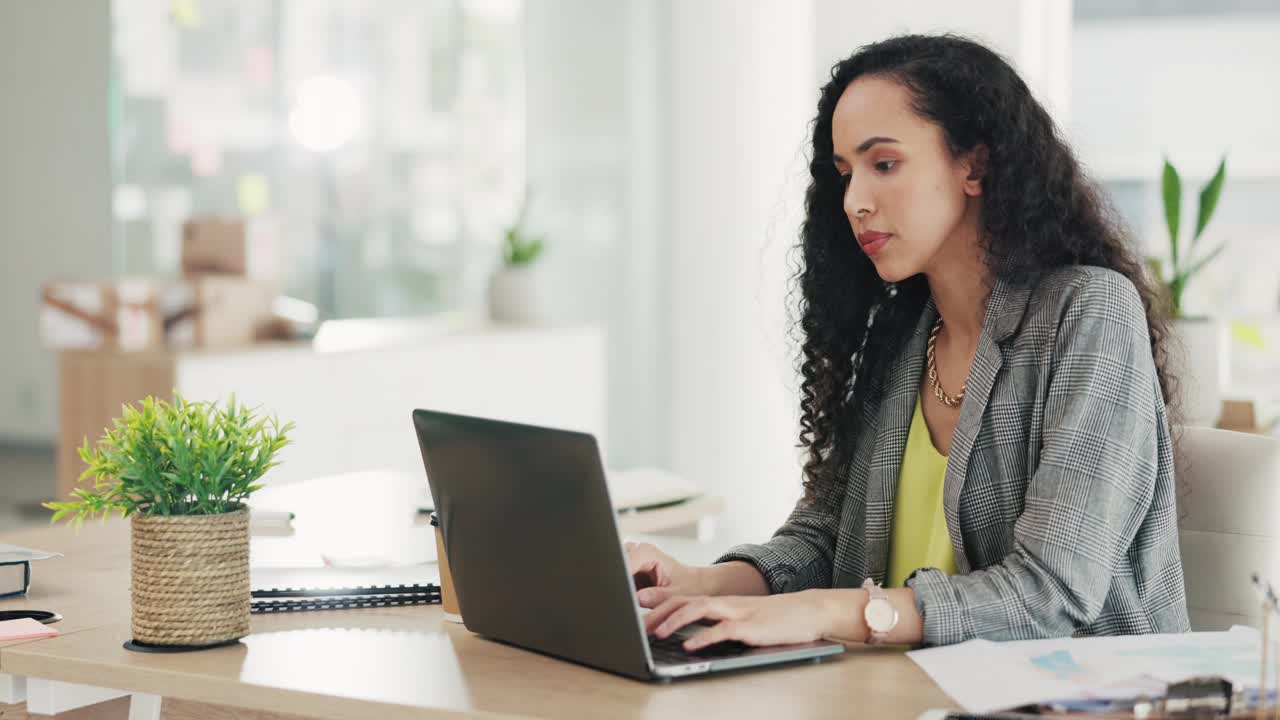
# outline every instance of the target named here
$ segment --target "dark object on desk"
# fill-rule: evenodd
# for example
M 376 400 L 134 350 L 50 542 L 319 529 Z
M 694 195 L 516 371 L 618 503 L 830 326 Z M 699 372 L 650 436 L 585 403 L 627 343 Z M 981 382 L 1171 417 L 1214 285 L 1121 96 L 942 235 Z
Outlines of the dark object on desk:
M 1143 699 L 1133 703 L 1131 716 L 1143 718 L 1157 718 L 1171 720 L 1210 720 L 1231 717 L 1233 686 L 1227 679 L 1215 676 L 1204 676 L 1170 684 L 1163 698 Z M 1248 716 L 1253 717 L 1255 713 L 1251 711 Z
M 397 595 L 438 593 L 439 589 L 435 584 L 426 584 L 344 587 L 334 588 L 291 588 L 255 590 L 251 592 L 251 597 L 256 599 L 277 598 L 308 598 L 342 596 Z
M 1043 717 L 1149 718 L 1153 720 L 1224 720 L 1231 717 L 1233 686 L 1227 679 L 1215 676 L 1193 678 L 1169 685 L 1163 698 L 1142 698 L 1135 701 L 1121 701 L 1100 704 L 1097 709 L 1072 712 L 1052 711 L 1042 714 L 1036 710 L 983 713 L 947 713 L 944 720 L 1026 720 Z M 1246 717 L 1254 717 L 1251 711 Z
M 443 539 L 443 533 L 438 514 L 432 510 L 429 523 L 433 527 L 436 543 L 441 593 L 441 600 L 446 620 L 460 624 L 464 624 L 460 612 L 456 591 L 453 584 L 447 551 Z
M 1169 685 L 1163 704 L 1163 710 L 1166 717 L 1196 717 L 1229 716 L 1232 702 L 1232 684 L 1222 677 L 1198 677 Z
M 25 595 L 30 585 L 30 561 L 23 561 L 0 563 L 0 599 Z
M 290 600 L 268 601 L 252 601 L 251 612 L 255 614 L 267 614 L 306 611 L 321 611 L 368 608 L 440 604 L 439 593 L 427 595 L 399 596 L 368 596 L 337 598 Z
M 31 587 L 31 565 L 33 561 L 50 559 L 50 557 L 62 557 L 63 553 L 44 550 L 34 550 L 28 547 L 21 547 L 16 544 L 0 544 L 0 598 L 24 596 Z
M 416 409 L 414 422 L 464 624 L 471 631 L 505 643 L 637 679 L 654 680 L 822 658 L 845 651 L 841 643 L 822 642 L 746 649 L 727 657 L 691 654 L 673 663 L 657 661 L 643 630 L 596 439 L 589 434 Z M 529 558 L 556 558 L 552 563 L 530 562 Z
M 8 544 L 0 544 L 0 599 L 26 595 L 31 585 L 31 562 L 56 557 L 61 557 L 62 553 L 39 550 Z
M 292 588 L 257 590 L 251 592 L 251 613 L 258 614 L 418 605 L 441 603 L 441 595 L 439 585 L 424 584 L 333 588 Z
M 1037 712 L 1021 712 L 1014 710 L 1004 712 L 976 712 L 972 715 L 967 712 L 948 712 L 941 720 L 1035 720 L 1039 717 L 1074 717 L 1070 715 L 1042 715 Z M 1080 717 L 1087 717 L 1087 715 L 1080 715 Z
M 34 619 L 44 624 L 51 624 L 61 620 L 62 616 L 56 612 L 39 610 L 6 610 L 0 612 L 0 622 L 27 618 Z
M 177 645 L 160 645 L 141 642 L 132 639 L 122 644 L 125 649 L 136 652 L 163 654 L 170 654 L 192 652 L 223 647 L 239 643 L 239 637 L 213 644 L 193 646 Z

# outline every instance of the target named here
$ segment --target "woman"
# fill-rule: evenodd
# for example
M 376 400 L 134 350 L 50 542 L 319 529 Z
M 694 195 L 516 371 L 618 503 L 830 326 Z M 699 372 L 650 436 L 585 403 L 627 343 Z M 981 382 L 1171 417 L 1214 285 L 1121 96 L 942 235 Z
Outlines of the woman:
M 1185 631 L 1189 628 L 1178 545 L 1172 445 L 1165 402 L 1170 393 L 1159 302 L 1137 259 L 1047 115 L 1012 68 L 992 51 L 960 37 L 902 36 L 869 46 L 835 66 L 818 104 L 802 243 L 802 444 L 807 450 L 804 498 L 769 543 L 735 547 L 710 567 L 686 567 L 650 545 L 627 546 L 649 632 L 663 638 L 696 620 L 719 621 L 684 642 L 689 651 L 729 639 L 762 646 L 832 637 L 857 641 L 942 645 L 974 638 L 1005 639 Z

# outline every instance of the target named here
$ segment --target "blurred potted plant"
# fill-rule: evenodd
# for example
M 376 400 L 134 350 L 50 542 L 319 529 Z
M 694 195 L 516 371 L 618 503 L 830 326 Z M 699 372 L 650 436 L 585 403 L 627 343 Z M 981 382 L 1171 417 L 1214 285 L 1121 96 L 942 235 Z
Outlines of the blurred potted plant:
M 491 277 L 489 287 L 489 304 L 491 318 L 497 322 L 519 324 L 533 324 L 545 322 L 549 319 L 549 311 L 545 277 L 539 262 L 544 253 L 544 238 L 530 233 L 525 223 L 531 194 L 526 193 L 516 220 L 505 232 L 502 245 L 502 261 Z
M 91 485 L 74 489 L 71 500 L 46 503 L 56 521 L 67 519 L 78 525 L 86 518 L 105 517 L 114 511 L 131 518 L 131 600 L 133 640 L 127 646 L 139 649 L 199 649 L 233 642 L 250 633 L 249 512 L 245 500 L 262 486 L 255 483 L 276 464 L 275 455 L 288 444 L 292 422 L 282 427 L 275 418 L 261 418 L 231 397 L 224 408 L 214 403 L 188 401 L 176 394 L 173 404 L 148 397 L 136 406 L 127 406 L 92 449 L 87 439 L 79 454 L 88 466 L 81 479 L 93 478 Z
M 1225 241 L 1209 252 L 1199 252 L 1198 244 L 1217 206 L 1224 182 L 1226 157 L 1224 155 L 1214 176 L 1200 189 L 1196 225 L 1189 243 L 1181 243 L 1179 237 L 1181 214 L 1182 183 L 1177 169 L 1166 159 L 1162 175 L 1162 192 L 1164 211 L 1170 242 L 1169 262 L 1165 264 L 1157 258 L 1149 258 L 1148 262 L 1163 285 L 1173 320 L 1175 332 L 1181 342 L 1181 352 L 1174 351 L 1182 389 L 1181 397 L 1184 422 L 1196 425 L 1216 425 L 1221 413 L 1222 391 L 1228 369 L 1226 326 L 1219 318 L 1189 316 L 1184 312 L 1183 295 L 1188 282 L 1219 256 L 1225 247 Z

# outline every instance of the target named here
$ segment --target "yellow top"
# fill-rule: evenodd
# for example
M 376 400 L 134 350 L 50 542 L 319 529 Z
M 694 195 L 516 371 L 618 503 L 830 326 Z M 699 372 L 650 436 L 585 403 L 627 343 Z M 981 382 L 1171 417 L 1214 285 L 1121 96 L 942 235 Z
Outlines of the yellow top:
M 937 451 L 933 444 L 918 396 L 902 462 L 896 495 L 891 537 L 887 587 L 902 587 L 909 576 L 918 568 L 937 568 L 948 574 L 956 573 L 954 557 L 943 508 L 943 487 L 948 458 Z

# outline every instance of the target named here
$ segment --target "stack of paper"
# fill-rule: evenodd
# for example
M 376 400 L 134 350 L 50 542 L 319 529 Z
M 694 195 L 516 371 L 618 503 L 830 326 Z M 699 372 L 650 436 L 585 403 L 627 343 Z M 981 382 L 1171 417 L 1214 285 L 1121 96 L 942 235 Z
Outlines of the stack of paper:
M 1007 710 L 1026 705 L 1116 699 L 1162 695 L 1168 684 L 1203 675 L 1223 676 L 1239 688 L 1256 688 L 1260 672 L 1261 644 L 1257 630 L 1239 626 L 1223 632 L 1044 640 L 998 643 L 978 639 L 952 646 L 909 652 L 910 656 L 942 689 L 969 712 L 980 713 Z

